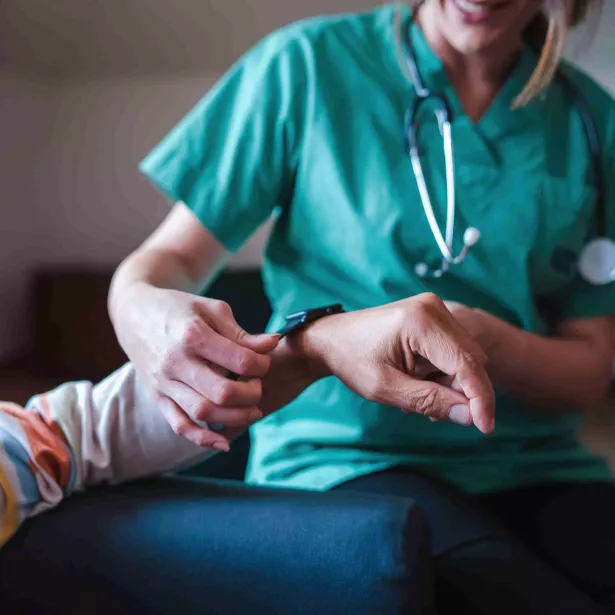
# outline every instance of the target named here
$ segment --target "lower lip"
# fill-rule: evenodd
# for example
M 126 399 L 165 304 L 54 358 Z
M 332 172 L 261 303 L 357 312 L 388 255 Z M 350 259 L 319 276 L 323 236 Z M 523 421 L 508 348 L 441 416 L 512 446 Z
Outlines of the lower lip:
M 475 24 L 483 22 L 489 19 L 497 10 L 500 6 L 491 6 L 479 11 L 468 11 L 463 9 L 456 0 L 451 0 L 451 2 L 466 23 Z

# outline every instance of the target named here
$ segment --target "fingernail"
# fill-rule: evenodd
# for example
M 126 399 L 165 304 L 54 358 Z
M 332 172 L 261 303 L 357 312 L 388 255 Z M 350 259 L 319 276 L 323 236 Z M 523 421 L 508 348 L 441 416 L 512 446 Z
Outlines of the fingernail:
M 449 420 L 454 423 L 464 426 L 468 426 L 472 423 L 472 419 L 469 407 L 464 405 L 455 405 L 450 409 L 449 414 Z
M 264 334 L 260 334 L 253 336 L 256 338 L 261 341 L 268 341 L 273 340 L 278 342 L 281 337 L 282 336 L 278 333 L 262 333 Z
M 263 414 L 261 411 L 257 410 L 252 410 L 254 411 L 251 411 L 247 419 L 251 422 L 255 422 L 260 420 L 263 418 Z
M 230 449 L 227 445 L 221 442 L 216 442 L 218 443 L 213 444 L 213 448 L 221 452 L 227 453 Z

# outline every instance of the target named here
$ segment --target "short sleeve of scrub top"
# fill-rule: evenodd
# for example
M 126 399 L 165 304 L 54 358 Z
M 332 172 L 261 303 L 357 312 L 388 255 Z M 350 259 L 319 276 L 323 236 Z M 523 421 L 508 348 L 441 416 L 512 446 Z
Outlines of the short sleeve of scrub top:
M 300 122 L 300 104 L 305 98 L 302 92 L 304 77 L 299 55 L 285 37 L 274 32 L 241 58 L 231 69 L 140 164 L 140 169 L 172 202 L 184 202 L 205 226 L 229 250 L 236 251 L 262 223 L 266 221 L 276 207 L 284 204 L 291 194 Z

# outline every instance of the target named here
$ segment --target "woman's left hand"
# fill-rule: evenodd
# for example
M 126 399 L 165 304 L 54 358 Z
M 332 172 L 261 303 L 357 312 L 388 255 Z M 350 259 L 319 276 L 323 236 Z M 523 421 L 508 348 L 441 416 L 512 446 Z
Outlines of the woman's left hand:
M 495 345 L 495 333 L 494 328 L 495 317 L 479 309 L 471 308 L 461 303 L 449 301 L 445 301 L 445 306 L 458 322 L 481 346 L 488 358 Z

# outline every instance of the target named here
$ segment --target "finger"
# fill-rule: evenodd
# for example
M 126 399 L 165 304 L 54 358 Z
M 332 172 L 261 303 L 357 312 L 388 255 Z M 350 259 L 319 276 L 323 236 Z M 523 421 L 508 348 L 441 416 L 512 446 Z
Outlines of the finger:
M 177 381 L 171 381 L 165 388 L 165 394 L 170 398 L 194 421 L 200 423 L 206 423 L 212 430 L 214 426 L 221 425 L 225 427 L 249 427 L 264 416 L 256 406 L 240 408 L 224 407 L 216 405 L 193 389 L 185 384 Z
M 228 304 L 219 301 L 215 306 L 214 310 L 210 308 L 208 311 L 210 321 L 214 330 L 223 337 L 260 354 L 267 354 L 273 351 L 277 346 L 281 338 L 280 334 L 259 334 L 255 335 L 247 333 L 236 321 Z
M 431 381 L 448 388 L 452 388 L 458 391 L 460 390 L 458 383 L 456 381 L 454 376 L 450 376 L 439 371 L 437 374 L 431 376 Z M 441 422 L 439 418 L 430 417 L 430 421 L 434 423 Z M 454 388 L 456 384 L 457 388 Z
M 455 377 L 463 393 L 468 400 L 474 424 L 482 433 L 491 433 L 495 425 L 495 397 L 492 385 L 485 368 L 486 356 L 480 347 L 458 323 L 445 307 L 433 309 L 427 313 L 428 318 L 412 342 L 418 349 L 418 353 L 443 372 Z
M 254 350 L 245 347 L 208 327 L 207 327 L 198 338 L 190 345 L 190 349 L 196 356 L 212 362 L 235 374 L 249 378 L 263 378 L 270 368 L 270 358 L 264 354 L 260 354 Z
M 488 434 L 493 432 L 495 428 L 495 395 L 492 384 L 483 365 L 478 366 L 470 363 L 464 363 L 457 373 L 456 379 L 464 393 L 470 402 L 470 409 L 474 423 L 479 430 L 483 433 Z
M 219 406 L 240 407 L 257 406 L 261 398 L 262 392 L 261 379 L 253 379 L 234 381 L 225 377 L 220 367 L 203 361 L 189 360 L 182 365 L 181 376 L 172 378 L 169 382 L 178 381 L 182 382 L 202 396 Z M 165 394 L 167 385 L 162 387 Z
M 161 396 L 158 401 L 160 408 L 172 429 L 176 434 L 185 438 L 201 448 L 209 448 L 223 452 L 230 452 L 230 444 L 227 438 L 206 428 L 200 426 L 194 423 L 181 409 L 173 400 L 165 396 Z
M 436 376 L 443 373 L 435 367 L 426 359 L 420 356 L 416 356 L 414 361 L 414 365 L 410 375 L 418 379 L 432 379 Z
M 455 376 L 451 376 L 440 372 L 437 374 L 435 374 L 430 377 L 430 380 L 435 383 L 440 385 L 454 390 L 463 393 L 463 391 L 457 381 Z
M 260 354 L 267 354 L 273 351 L 277 346 L 281 338 L 280 334 L 275 333 L 273 334 L 262 334 L 254 335 L 246 333 L 236 341 L 238 343 Z
M 432 381 L 424 381 L 415 379 L 400 371 L 392 369 L 388 377 L 384 388 L 388 391 L 387 398 L 391 394 L 396 403 L 403 411 L 415 413 L 438 420 L 448 420 L 466 426 L 472 424 L 472 418 L 469 406 L 469 400 L 460 392 Z M 390 400 L 377 400 L 390 404 Z

